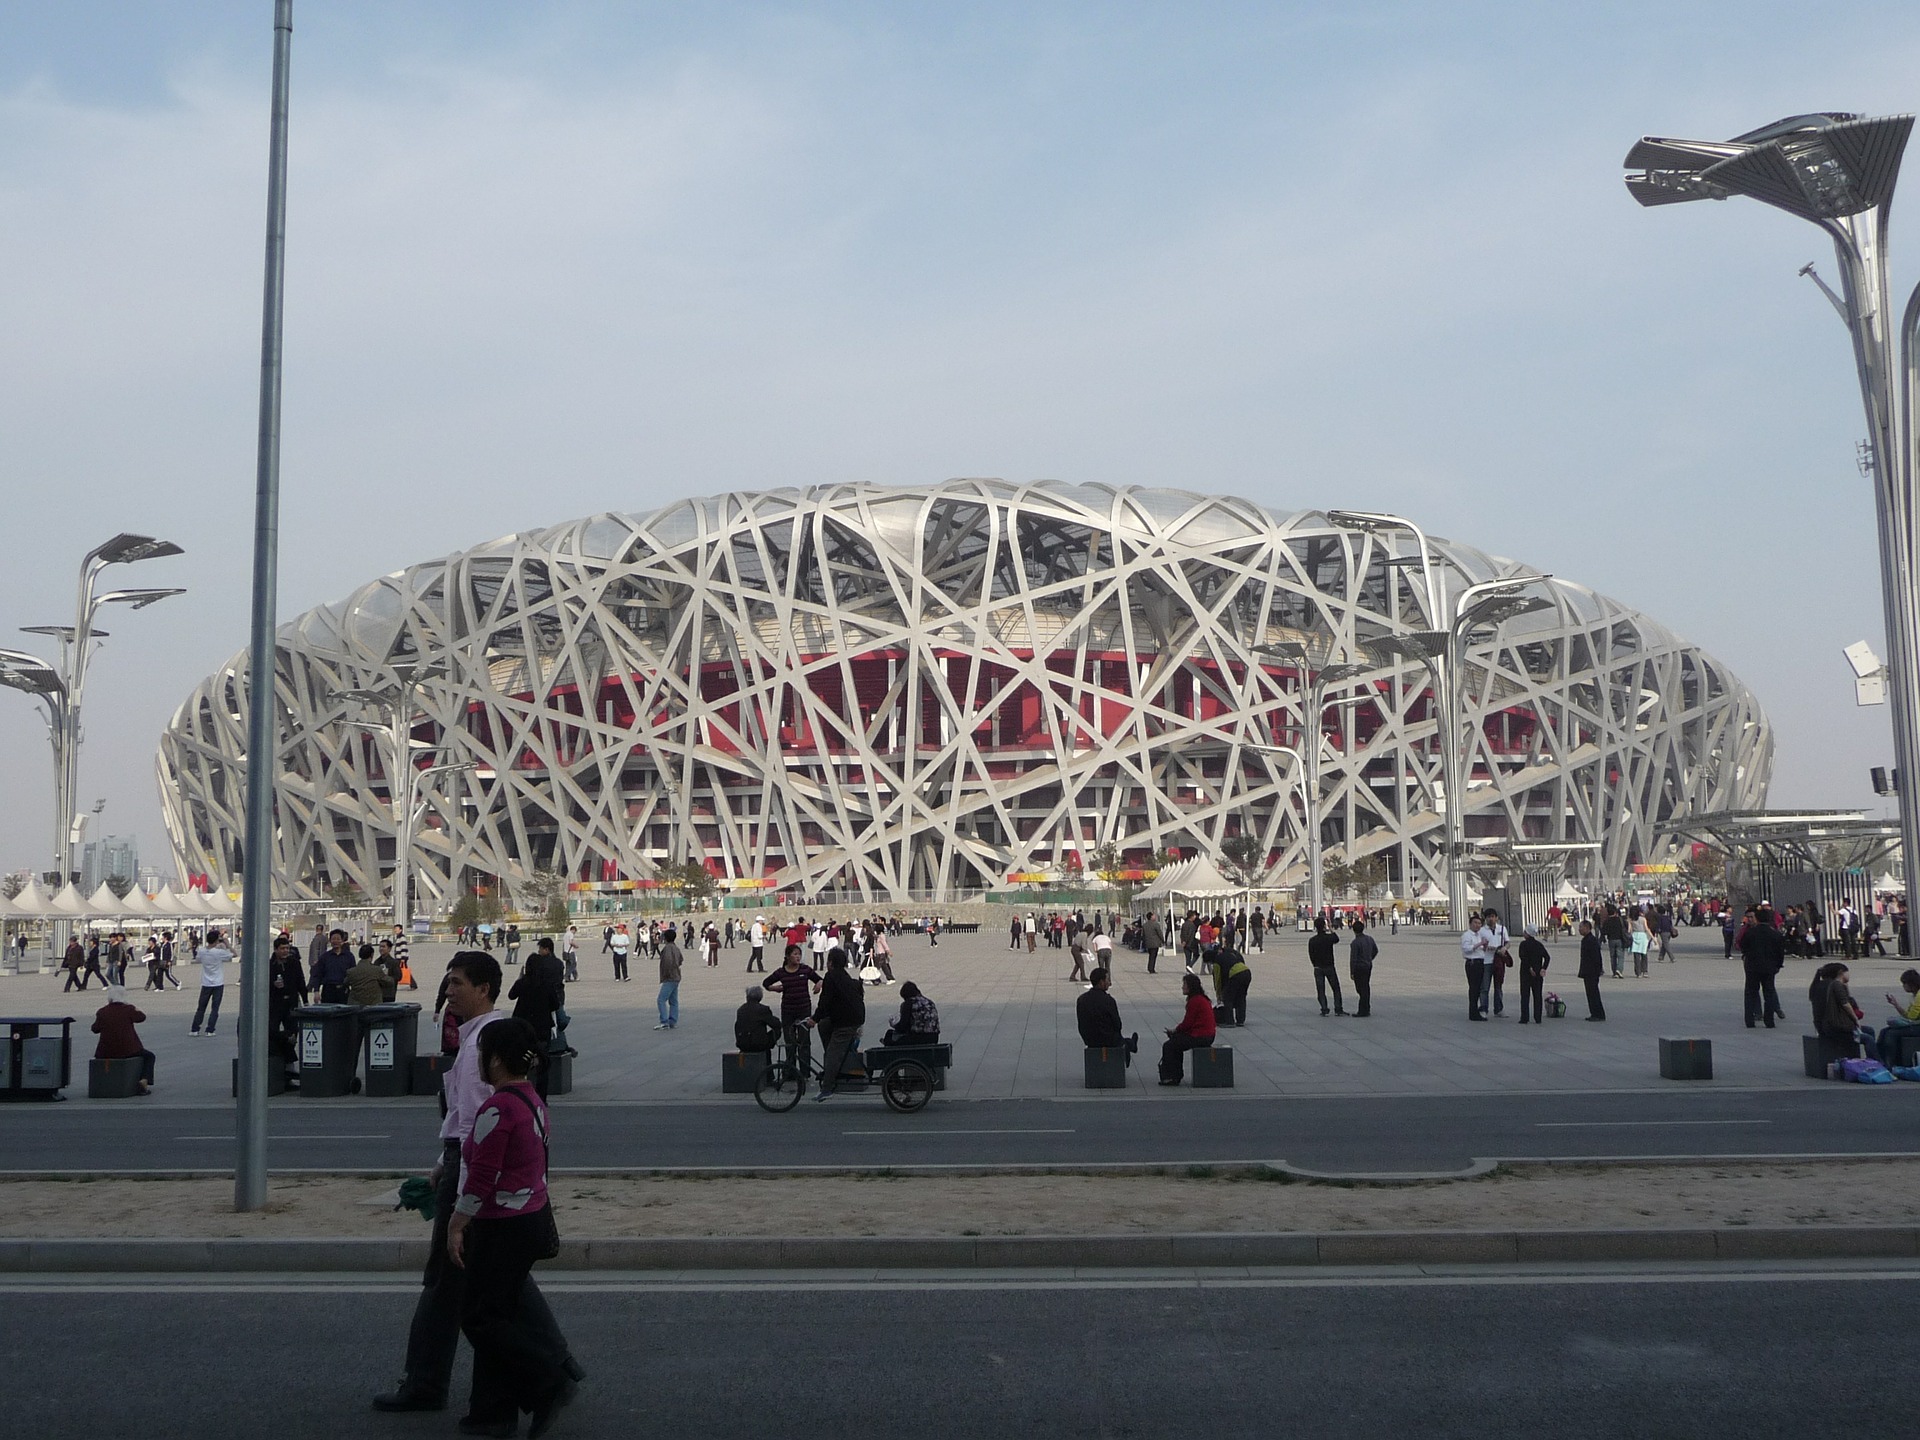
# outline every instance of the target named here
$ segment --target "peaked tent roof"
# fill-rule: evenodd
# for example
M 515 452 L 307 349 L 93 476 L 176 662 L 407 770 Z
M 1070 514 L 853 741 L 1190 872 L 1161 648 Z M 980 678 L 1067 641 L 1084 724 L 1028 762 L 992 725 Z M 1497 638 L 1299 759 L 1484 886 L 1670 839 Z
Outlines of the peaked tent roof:
M 1164 868 L 1154 881 L 1135 894 L 1135 899 L 1147 900 L 1181 896 L 1195 898 L 1223 897 L 1247 893 L 1248 886 L 1235 884 L 1223 875 L 1215 864 L 1204 854 L 1173 863 Z
M 42 917 L 48 914 L 49 898 L 39 884 L 38 879 L 29 881 L 17 895 L 7 902 L 9 915 L 20 917 Z
M 1447 894 L 1431 881 L 1416 897 L 1417 901 L 1423 904 L 1446 903 L 1448 899 Z

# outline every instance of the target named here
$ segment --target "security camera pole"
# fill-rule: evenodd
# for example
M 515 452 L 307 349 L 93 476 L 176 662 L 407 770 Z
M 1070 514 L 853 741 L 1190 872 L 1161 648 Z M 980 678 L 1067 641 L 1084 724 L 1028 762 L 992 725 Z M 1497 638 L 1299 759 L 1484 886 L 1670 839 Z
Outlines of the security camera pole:
M 242 986 L 240 1012 L 235 1209 L 243 1212 L 262 1208 L 266 1199 L 266 1128 L 268 1008 L 275 779 L 277 775 L 276 609 L 288 88 L 293 0 L 276 0 L 257 461 L 255 542 L 252 597 L 244 859 Z
M 1743 195 L 1818 225 L 1835 246 L 1841 281 L 1838 295 L 1807 266 L 1800 272 L 1813 278 L 1834 305 L 1851 336 L 1869 434 L 1861 462 L 1874 481 L 1896 763 L 1903 777 L 1920 775 L 1920 597 L 1916 593 L 1914 406 L 1920 378 L 1915 336 L 1920 330 L 1920 288 L 1907 299 L 1896 345 L 1886 263 L 1890 205 L 1913 116 L 1869 117 L 1835 112 L 1795 116 L 1719 143 L 1646 136 L 1624 160 L 1627 189 L 1646 206 Z M 1920 816 L 1904 783 L 1899 799 L 1903 857 L 1909 888 L 1914 864 L 1920 864 Z

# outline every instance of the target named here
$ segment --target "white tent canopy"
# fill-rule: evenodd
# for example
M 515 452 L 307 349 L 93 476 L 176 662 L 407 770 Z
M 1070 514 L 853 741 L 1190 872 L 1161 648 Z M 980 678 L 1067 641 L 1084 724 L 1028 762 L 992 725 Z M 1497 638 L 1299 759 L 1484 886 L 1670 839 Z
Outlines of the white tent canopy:
M 1415 898 L 1420 904 L 1446 904 L 1449 896 L 1431 881 Z
M 1563 878 L 1554 892 L 1554 899 L 1560 901 L 1567 901 L 1585 899 L 1585 894 L 1568 879 Z
M 1208 857 L 1201 855 L 1175 862 L 1164 868 L 1154 880 L 1135 895 L 1136 900 L 1155 900 L 1177 896 L 1192 898 L 1221 898 L 1245 894 L 1249 887 L 1235 884 L 1224 876 Z
M 36 880 L 29 880 L 25 887 L 7 903 L 10 917 L 23 918 L 42 918 L 49 914 L 49 899 Z
M 53 917 L 85 917 L 92 914 L 86 899 L 72 883 L 68 881 L 47 903 L 44 914 Z
M 149 901 L 150 913 L 158 916 L 175 917 L 185 916 L 194 913 L 182 907 L 179 898 L 173 891 L 169 882 L 163 882 L 161 888 Z
M 223 891 L 205 892 L 204 897 L 212 914 L 225 917 L 236 918 L 242 914 L 242 906 Z

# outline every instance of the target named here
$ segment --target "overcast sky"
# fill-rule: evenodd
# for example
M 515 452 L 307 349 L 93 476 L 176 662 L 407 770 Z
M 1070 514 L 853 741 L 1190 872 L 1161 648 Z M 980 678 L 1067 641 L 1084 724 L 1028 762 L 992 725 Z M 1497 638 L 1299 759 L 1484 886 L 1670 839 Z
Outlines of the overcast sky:
M 1920 6 L 1887 3 L 1331 4 L 593 4 L 308 0 L 297 11 L 293 72 L 280 616 L 339 598 L 373 576 L 520 529 L 735 487 L 985 475 L 1235 492 L 1278 508 L 1378 507 L 1616 595 L 1727 661 L 1761 697 L 1779 736 L 1774 804 L 1873 805 L 1866 768 L 1891 762 L 1886 709 L 1856 711 L 1842 645 L 1882 634 L 1871 496 L 1853 455 L 1864 428 L 1844 329 L 1797 267 L 1832 254 L 1813 227 L 1747 201 L 1641 211 L 1621 187 L 1620 157 L 1641 133 L 1721 138 L 1805 110 L 1908 111 L 1920 103 Z M 189 595 L 137 613 L 109 613 L 91 684 L 81 797 L 163 859 L 153 755 L 159 731 L 190 688 L 246 643 L 272 3 L 8 2 L 0 4 L 0 458 L 7 524 L 0 629 L 71 619 L 73 572 L 84 551 L 123 528 L 176 538 L 190 554 L 113 573 L 123 583 L 187 585 Z M 30 701 L 0 694 L 0 867 L 46 868 L 50 847 L 50 752 Z M 1895 230 L 1896 282 L 1920 276 L 1920 231 Z

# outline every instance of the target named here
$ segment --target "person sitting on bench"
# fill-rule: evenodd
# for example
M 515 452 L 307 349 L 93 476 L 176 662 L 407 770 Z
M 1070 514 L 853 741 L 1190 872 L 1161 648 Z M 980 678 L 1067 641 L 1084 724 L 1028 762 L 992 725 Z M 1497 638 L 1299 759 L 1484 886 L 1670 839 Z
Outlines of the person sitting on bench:
M 1076 1016 L 1079 1033 L 1084 1045 L 1090 1049 L 1106 1049 L 1123 1048 L 1131 1054 L 1138 1051 L 1138 1035 L 1123 1036 L 1119 1011 L 1110 994 L 1111 970 L 1102 966 L 1091 973 L 1091 988 L 1082 993 L 1076 1003 Z
M 1896 1015 L 1881 1028 L 1876 1039 L 1876 1048 L 1881 1062 L 1890 1068 L 1898 1063 L 1899 1038 L 1903 1035 L 1920 1034 L 1920 971 L 1908 968 L 1899 978 L 1905 997 L 1903 1001 L 1890 994 L 1886 995 L 1887 1003 L 1895 1009 Z
M 1179 1025 L 1168 1030 L 1160 1064 L 1160 1084 L 1177 1086 L 1182 1083 L 1184 1072 L 1184 1055 L 1187 1050 L 1211 1047 L 1217 1035 L 1213 1008 L 1198 975 L 1188 972 L 1181 977 L 1185 998 L 1185 1013 Z
M 746 1002 L 737 1010 L 734 1029 L 737 1048 L 742 1053 L 770 1053 L 781 1038 L 781 1027 L 770 1008 L 762 1001 L 763 989 L 758 985 L 746 988 Z
M 884 1036 L 883 1045 L 933 1045 L 938 1043 L 940 1027 L 937 1009 L 933 1002 L 923 994 L 915 982 L 909 981 L 902 985 L 899 993 L 901 1002 L 899 1018 Z
M 107 1003 L 97 1012 L 91 1030 L 100 1036 L 94 1058 L 101 1060 L 139 1059 L 141 1063 L 141 1076 L 137 1084 L 138 1094 L 151 1093 L 155 1074 L 155 1054 L 142 1046 L 135 1026 L 147 1019 L 144 1013 L 126 1001 L 124 987 L 110 983 L 106 988 Z

